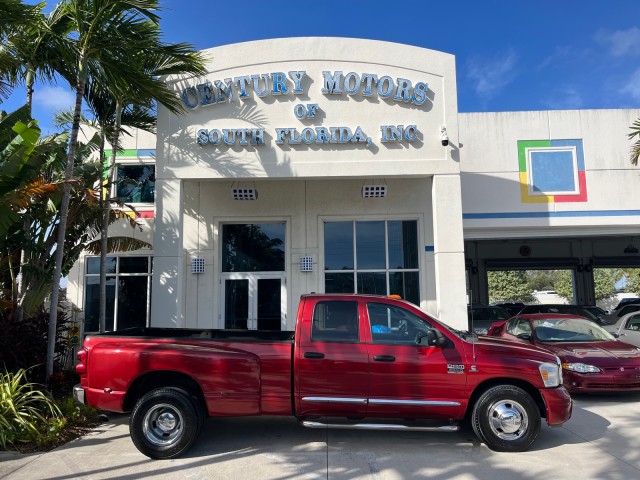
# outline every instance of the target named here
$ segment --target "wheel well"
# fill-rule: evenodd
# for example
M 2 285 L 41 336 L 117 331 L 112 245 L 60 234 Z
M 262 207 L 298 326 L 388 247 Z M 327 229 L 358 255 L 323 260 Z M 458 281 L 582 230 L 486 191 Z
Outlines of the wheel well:
M 478 399 L 483 393 L 494 386 L 503 385 L 511 385 L 516 386 L 527 392 L 533 399 L 538 407 L 538 409 L 542 418 L 546 418 L 546 406 L 538 388 L 527 382 L 522 380 L 510 378 L 492 378 L 477 385 L 470 398 L 467 407 L 465 418 L 469 418 Z
M 205 415 L 207 414 L 207 409 L 204 395 L 200 386 L 193 378 L 183 373 L 172 371 L 155 371 L 142 375 L 135 379 L 127 391 L 125 398 L 123 407 L 124 411 L 131 411 L 138 400 L 147 393 L 158 388 L 169 387 L 176 387 L 187 391 L 193 396 Z

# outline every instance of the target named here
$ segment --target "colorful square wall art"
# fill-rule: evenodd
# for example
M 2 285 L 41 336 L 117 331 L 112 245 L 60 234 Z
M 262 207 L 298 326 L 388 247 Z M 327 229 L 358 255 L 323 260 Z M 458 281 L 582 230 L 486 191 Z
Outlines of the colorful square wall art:
M 519 171 L 521 197 L 522 203 L 549 203 L 572 202 L 587 202 L 587 196 L 583 146 L 581 139 L 567 140 L 518 140 Z

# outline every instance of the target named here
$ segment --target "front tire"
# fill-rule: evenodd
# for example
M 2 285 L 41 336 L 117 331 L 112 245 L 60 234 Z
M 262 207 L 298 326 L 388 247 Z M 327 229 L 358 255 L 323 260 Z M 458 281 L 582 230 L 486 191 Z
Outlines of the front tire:
M 168 459 L 176 457 L 183 453 L 193 444 L 200 430 L 201 420 L 194 403 L 187 393 L 179 389 L 171 388 L 160 388 L 151 391 L 146 394 L 138 401 L 133 409 L 130 422 L 130 434 L 133 442 L 140 452 L 153 459 Z
M 518 387 L 510 385 L 499 385 L 489 389 L 480 396 L 473 409 L 471 420 L 474 431 L 481 441 L 484 441 L 489 448 L 496 451 L 513 452 L 520 452 L 528 449 L 538 436 L 541 425 L 540 413 L 534 400 L 528 393 Z

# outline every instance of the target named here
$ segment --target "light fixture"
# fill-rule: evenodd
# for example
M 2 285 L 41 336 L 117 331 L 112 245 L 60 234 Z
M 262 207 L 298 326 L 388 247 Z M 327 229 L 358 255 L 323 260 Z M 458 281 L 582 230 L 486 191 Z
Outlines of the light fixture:
M 301 256 L 300 259 L 300 271 L 303 272 L 309 272 L 313 271 L 313 258 L 310 256 Z
M 191 273 L 198 274 L 206 273 L 205 272 L 205 259 L 203 258 L 192 258 L 191 261 Z
M 440 129 L 440 137 L 442 146 L 448 146 L 449 142 L 449 138 L 447 132 L 447 130 L 445 126 L 442 126 Z

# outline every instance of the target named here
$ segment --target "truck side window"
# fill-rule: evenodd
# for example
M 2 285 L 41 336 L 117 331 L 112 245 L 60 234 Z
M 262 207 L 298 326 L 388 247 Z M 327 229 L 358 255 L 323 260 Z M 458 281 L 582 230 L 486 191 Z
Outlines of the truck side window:
M 417 334 L 424 334 L 432 327 L 421 318 L 409 311 L 397 306 L 381 303 L 375 303 L 371 302 L 367 304 L 367 309 L 371 331 L 371 335 L 373 343 L 386 344 L 406 344 L 415 345 Z
M 353 301 L 322 301 L 317 303 L 314 309 L 311 341 L 328 342 L 357 342 L 359 339 L 359 328 L 358 303 Z

